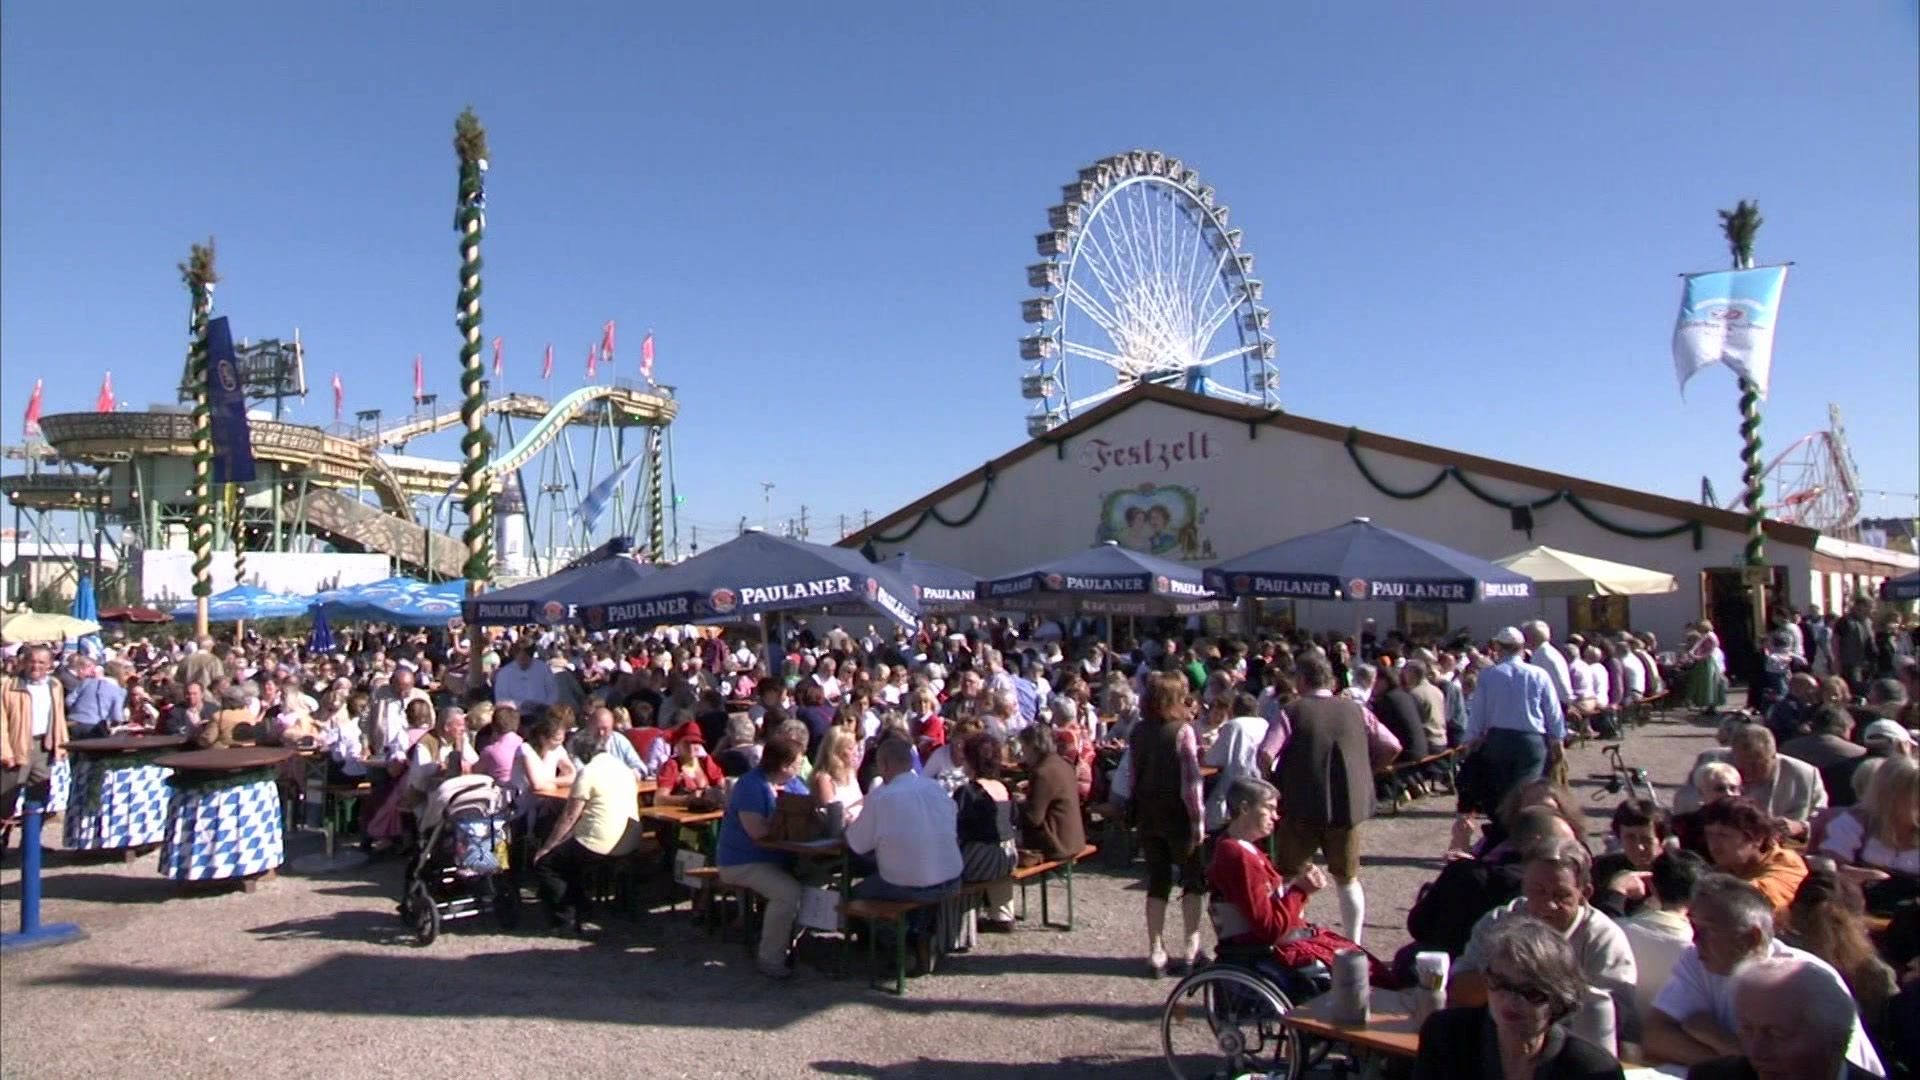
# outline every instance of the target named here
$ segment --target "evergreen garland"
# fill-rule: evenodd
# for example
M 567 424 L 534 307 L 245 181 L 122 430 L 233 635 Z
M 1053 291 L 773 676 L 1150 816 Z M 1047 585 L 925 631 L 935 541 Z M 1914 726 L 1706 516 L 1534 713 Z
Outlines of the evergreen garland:
M 211 473 L 213 456 L 210 405 L 207 383 L 208 367 L 207 329 L 211 318 L 213 290 L 219 279 L 216 271 L 214 241 L 210 238 L 206 245 L 192 244 L 188 261 L 177 265 L 190 294 L 190 338 L 187 389 L 191 396 L 193 467 L 190 495 L 192 504 L 189 533 L 194 578 L 192 592 L 197 599 L 212 596 L 211 569 L 214 539 Z M 196 622 L 196 632 L 204 632 L 204 625 Z
M 477 591 L 492 575 L 491 533 L 492 501 L 488 464 L 492 450 L 492 439 L 485 427 L 486 398 L 481 354 L 482 296 L 480 244 L 485 226 L 484 172 L 488 169 L 486 132 L 469 106 L 456 118 L 454 144 L 460 168 L 454 228 L 459 232 L 461 262 L 456 321 L 463 336 L 461 351 L 461 415 L 465 432 L 460 443 L 463 454 L 461 477 L 465 488 L 463 504 L 468 519 L 463 538 L 468 552 L 463 574 Z

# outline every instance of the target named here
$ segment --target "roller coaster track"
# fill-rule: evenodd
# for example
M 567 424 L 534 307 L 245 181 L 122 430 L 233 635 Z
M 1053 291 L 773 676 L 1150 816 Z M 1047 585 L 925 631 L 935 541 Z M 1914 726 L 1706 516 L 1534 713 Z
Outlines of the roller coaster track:
M 379 451 L 457 425 L 460 414 L 455 410 L 396 424 L 369 435 L 338 435 L 317 427 L 253 418 L 249 426 L 255 458 L 280 465 L 283 477 L 304 477 L 311 486 L 303 508 L 291 488 L 282 516 L 305 510 L 307 525 L 347 545 L 382 551 L 404 562 L 447 576 L 458 576 L 458 560 L 447 574 L 439 544 L 450 539 L 424 540 L 412 508 L 412 496 L 443 496 L 452 475 L 390 463 Z M 667 425 L 677 416 L 678 403 L 665 388 L 624 384 L 583 386 L 552 403 L 536 395 L 509 394 L 489 402 L 489 410 L 536 419 L 532 429 L 488 463 L 485 477 L 496 486 L 552 443 L 572 423 L 608 421 L 617 427 Z M 55 460 L 103 469 L 145 458 L 192 458 L 191 419 L 182 412 L 56 413 L 42 418 L 40 426 Z M 65 471 L 0 477 L 0 490 L 22 506 L 38 510 L 68 510 L 96 504 L 105 494 L 97 476 Z M 370 489 L 380 502 L 378 510 L 337 489 Z M 365 515 L 346 508 L 342 502 L 359 503 Z M 157 496 L 171 503 L 185 496 Z

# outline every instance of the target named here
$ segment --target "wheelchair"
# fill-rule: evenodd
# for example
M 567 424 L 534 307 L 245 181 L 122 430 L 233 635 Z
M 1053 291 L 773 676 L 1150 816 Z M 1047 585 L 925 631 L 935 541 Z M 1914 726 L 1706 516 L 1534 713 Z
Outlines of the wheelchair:
M 1328 1051 L 1323 1044 L 1309 1061 L 1307 1045 L 1298 1032 L 1284 1025 L 1283 1018 L 1295 1005 L 1326 992 L 1331 987 L 1331 972 L 1323 962 L 1292 970 L 1280 964 L 1267 947 L 1221 944 L 1213 962 L 1185 977 L 1171 992 L 1161 1017 L 1161 1041 L 1166 1062 L 1175 1080 L 1206 1078 L 1238 1080 L 1247 1076 L 1297 1079 L 1305 1076 Z

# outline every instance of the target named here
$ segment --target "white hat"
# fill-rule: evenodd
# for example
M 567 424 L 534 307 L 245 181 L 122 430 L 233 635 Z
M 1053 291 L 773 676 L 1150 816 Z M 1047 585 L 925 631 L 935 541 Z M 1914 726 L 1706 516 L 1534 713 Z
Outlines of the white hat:
M 1914 736 L 1894 720 L 1882 718 L 1867 725 L 1861 735 L 1861 741 L 1868 744 L 1878 741 L 1911 745 L 1915 741 Z
M 1510 626 L 1500 629 L 1494 636 L 1494 643 L 1516 648 L 1523 647 L 1525 643 L 1520 631 L 1516 628 Z

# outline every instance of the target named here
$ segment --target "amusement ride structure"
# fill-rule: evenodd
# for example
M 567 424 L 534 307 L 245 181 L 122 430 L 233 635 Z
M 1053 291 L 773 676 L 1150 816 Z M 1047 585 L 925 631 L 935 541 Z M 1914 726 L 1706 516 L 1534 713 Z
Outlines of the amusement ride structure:
M 1022 303 L 1022 316 L 1034 329 L 1020 341 L 1020 355 L 1030 368 L 1021 383 L 1023 396 L 1034 403 L 1027 419 L 1028 432 L 1036 437 L 1144 380 L 1266 408 L 1278 407 L 1278 379 L 1270 314 L 1240 230 L 1230 227 L 1229 211 L 1194 171 L 1178 159 L 1157 151 L 1136 150 L 1108 157 L 1080 170 L 1078 180 L 1063 187 L 1063 202 L 1048 209 L 1048 231 L 1036 235 L 1037 253 L 1046 260 L 1027 267 L 1027 284 L 1040 292 Z
M 1855 536 L 1862 508 L 1862 493 L 1838 404 L 1829 404 L 1829 428 L 1802 435 L 1772 460 L 1764 472 L 1766 490 L 1777 495 L 1765 506 L 1768 518 L 1816 529 L 1827 535 L 1843 539 Z
M 462 409 L 435 409 L 437 395 L 420 394 L 408 415 L 388 421 L 381 410 L 357 411 L 354 422 L 323 427 L 279 420 L 281 399 L 304 390 L 304 358 L 294 341 L 290 368 L 256 382 L 261 352 L 286 347 L 270 341 L 240 348 L 251 397 L 274 405 L 250 412 L 249 429 L 259 475 L 220 505 L 216 547 L 234 552 L 368 551 L 391 556 L 398 571 L 440 580 L 462 577 L 467 551 L 459 538 L 461 461 L 403 453 L 408 443 L 463 424 Z M 582 386 L 554 400 L 528 393 L 488 394 L 485 409 L 497 449 L 485 465 L 484 477 L 494 495 L 493 575 L 507 579 L 551 572 L 611 534 L 635 536 L 648 559 L 665 560 L 676 542 L 670 427 L 679 409 L 670 386 L 616 380 Z M 126 568 L 136 550 L 186 547 L 191 517 L 192 419 L 185 406 L 156 406 L 146 411 L 80 412 L 45 415 L 39 425 L 42 437 L 6 449 L 27 467 L 0 480 L 22 532 L 55 549 L 52 514 L 78 515 L 78 544 L 68 548 L 81 563 L 91 561 L 86 537 L 112 551 L 112 564 Z

